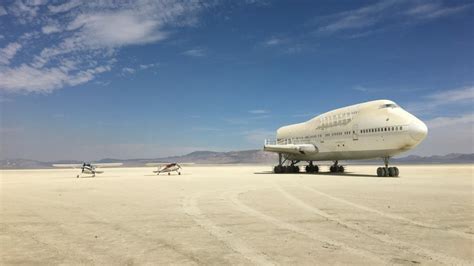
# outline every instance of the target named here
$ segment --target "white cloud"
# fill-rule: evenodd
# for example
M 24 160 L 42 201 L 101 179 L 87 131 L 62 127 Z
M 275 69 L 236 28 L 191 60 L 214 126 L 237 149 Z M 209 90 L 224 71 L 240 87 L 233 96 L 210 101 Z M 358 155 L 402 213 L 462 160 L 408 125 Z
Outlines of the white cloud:
M 424 3 L 414 7 L 405 13 L 421 19 L 433 19 L 441 17 L 446 16 L 452 15 L 463 11 L 471 7 L 473 4 L 460 5 L 462 6 L 446 7 L 442 6 L 440 2 L 433 3 Z
M 7 65 L 11 62 L 10 61 L 16 54 L 21 48 L 23 46 L 19 43 L 15 42 L 9 44 L 4 48 L 0 49 L 0 65 Z
M 81 5 L 82 5 L 83 2 L 80 0 L 73 0 L 63 4 L 57 5 L 49 5 L 48 8 L 52 13 L 60 13 L 67 12 Z
M 160 22 L 150 18 L 143 17 L 128 11 L 122 12 L 107 13 L 91 14 L 81 14 L 73 21 L 68 26 L 68 30 L 79 30 L 75 37 L 75 41 L 93 48 L 116 47 L 139 44 L 144 44 L 154 42 L 165 39 L 168 35 L 159 29 L 161 28 Z
M 332 16 L 328 17 L 329 22 L 317 29 L 322 32 L 335 32 L 343 30 L 364 28 L 373 25 L 384 18 L 383 11 L 387 10 L 392 6 L 396 4 L 396 1 L 381 1 L 381 2 L 353 10 L 341 12 Z
M 126 67 L 122 68 L 122 74 L 127 75 L 133 74 L 137 71 L 134 69 L 129 67 Z
M 474 113 L 472 108 L 474 101 L 474 86 L 468 86 L 459 88 L 441 91 L 424 96 L 417 102 L 409 105 L 407 109 L 415 114 L 432 113 L 439 113 L 443 114 L 430 119 L 425 121 L 428 128 L 428 136 L 416 149 L 411 152 L 413 154 L 426 155 L 456 153 L 473 153 Z M 467 113 L 460 115 L 451 116 L 443 115 L 444 111 L 460 107 L 464 108 L 468 106 Z
M 5 71 L 0 71 L 0 88 L 2 88 L 8 92 L 19 92 L 23 93 L 36 92 L 46 93 L 62 87 L 66 85 L 75 86 L 92 80 L 96 75 L 111 70 L 110 66 L 101 66 L 84 70 L 76 71 L 71 71 L 67 66 L 48 68 L 44 68 L 38 69 L 25 64 L 15 68 L 10 68 Z
M 283 43 L 283 40 L 279 38 L 273 37 L 269 39 L 264 42 L 264 45 L 267 46 L 275 46 Z
M 19 23 L 35 23 L 42 31 L 26 32 L 17 41 L 1 50 L 0 55 L 0 64 L 7 65 L 1 68 L 0 79 L 0 90 L 23 93 L 28 92 L 49 92 L 67 86 L 73 86 L 87 82 L 95 78 L 99 74 L 110 70 L 120 49 L 127 46 L 148 44 L 161 41 L 169 37 L 168 31 L 173 33 L 174 28 L 194 25 L 197 21 L 197 15 L 203 6 L 199 1 L 163 0 L 151 1 L 147 0 L 127 1 L 72 1 L 59 5 L 51 4 L 46 7 L 39 7 L 47 2 L 40 0 L 32 0 L 27 2 L 17 1 L 7 9 Z M 7 66 L 20 48 L 29 53 L 39 50 L 36 54 L 29 54 L 19 62 L 17 67 Z M 132 71 L 151 68 L 156 64 L 144 64 L 132 69 Z M 57 45 L 49 46 L 44 44 L 52 43 Z M 48 38 L 47 43 L 40 38 Z M 124 72 L 132 72 L 125 68 Z M 33 42 L 32 38 L 39 39 Z M 58 32 L 62 34 L 52 34 Z
M 474 104 L 474 86 L 467 86 L 463 87 L 454 89 L 450 89 L 423 96 L 421 100 L 417 102 L 407 103 L 406 109 L 411 112 L 418 114 L 430 113 L 430 112 L 438 110 L 443 107 L 450 106 L 454 106 L 452 107 L 469 104 L 471 105 Z
M 427 96 L 427 98 L 433 100 L 434 102 L 435 103 L 439 105 L 444 104 L 457 103 L 461 101 L 474 101 L 474 86 L 469 86 L 471 87 L 464 87 L 456 89 L 443 91 Z
M 474 125 L 474 116 L 473 112 L 459 116 L 451 117 L 439 117 L 426 121 L 429 130 L 427 138 L 412 152 L 413 154 L 428 155 L 454 153 L 473 153 L 474 151 L 473 139 Z
M 8 14 L 4 7 L 2 6 L 0 6 L 0 16 L 7 15 Z
M 184 51 L 182 54 L 193 57 L 201 57 L 205 56 L 205 51 L 202 49 L 189 49 L 191 50 Z
M 144 70 L 155 67 L 159 65 L 158 63 L 152 63 L 150 64 L 143 64 L 139 65 L 139 68 L 143 70 Z
M 62 30 L 57 26 L 55 25 L 47 25 L 42 27 L 42 32 L 45 34 L 49 34 L 59 32 Z
M 158 66 L 158 63 L 151 63 L 149 64 L 141 64 L 134 68 L 130 67 L 123 67 L 121 71 L 121 76 L 126 76 L 134 74 L 137 72 L 146 70 Z
M 456 125 L 469 124 L 473 125 L 474 121 L 474 114 L 472 113 L 470 114 L 466 114 L 462 116 L 456 117 L 437 117 L 428 121 L 426 121 L 426 123 L 429 128 L 429 129 L 440 128 L 448 127 L 455 128 Z
M 413 1 L 403 1 L 389 0 L 387 1 L 380 1 L 376 3 L 359 8 L 338 13 L 320 18 L 317 21 L 318 26 L 317 31 L 320 33 L 330 34 L 343 31 L 355 31 L 358 33 L 350 34 L 351 38 L 356 38 L 366 36 L 376 32 L 379 32 L 388 25 L 399 24 L 410 22 L 414 22 L 422 20 L 435 19 L 456 14 L 466 10 L 472 6 L 471 4 L 456 6 L 446 6 L 441 2 L 430 2 L 432 3 Z M 364 32 L 357 32 L 362 30 Z
M 13 15 L 17 18 L 19 23 L 25 24 L 33 21 L 36 17 L 38 13 L 39 7 L 34 5 L 29 5 L 25 4 L 22 0 L 16 0 L 8 9 L 9 13 Z
M 247 111 L 250 113 L 253 114 L 268 114 L 269 112 L 268 110 L 258 109 L 254 110 Z

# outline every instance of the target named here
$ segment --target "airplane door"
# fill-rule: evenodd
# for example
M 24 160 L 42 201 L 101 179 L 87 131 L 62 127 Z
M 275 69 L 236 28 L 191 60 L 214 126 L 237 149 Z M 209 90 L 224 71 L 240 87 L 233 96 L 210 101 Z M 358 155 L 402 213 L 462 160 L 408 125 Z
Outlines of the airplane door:
M 354 124 L 352 130 L 353 140 L 358 140 L 358 124 Z

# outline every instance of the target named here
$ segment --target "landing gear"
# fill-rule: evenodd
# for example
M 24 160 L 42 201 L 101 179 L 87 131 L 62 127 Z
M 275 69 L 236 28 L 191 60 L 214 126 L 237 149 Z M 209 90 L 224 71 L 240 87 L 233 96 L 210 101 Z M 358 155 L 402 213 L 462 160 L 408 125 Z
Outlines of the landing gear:
M 299 166 L 293 165 L 284 166 L 280 165 L 278 165 L 274 167 L 274 173 L 299 173 L 300 171 Z
M 284 167 L 282 165 L 278 165 L 274 167 L 274 173 L 283 173 L 284 171 Z
M 279 154 L 279 164 L 273 168 L 274 173 L 299 173 L 300 171 L 300 170 L 299 166 L 295 165 L 300 161 L 294 160 L 292 160 L 290 164 L 291 165 L 284 166 L 283 164 L 287 161 L 286 157 L 283 161 L 283 157 L 282 154 Z
M 180 171 L 179 173 L 178 171 L 178 175 L 181 175 Z
M 332 166 L 330 166 L 330 172 L 333 173 L 338 173 L 336 172 L 342 173 L 346 170 L 345 169 L 342 165 L 338 165 L 338 161 L 336 160 Z
M 311 161 L 310 160 L 309 165 L 306 166 L 305 169 L 307 173 L 318 173 L 319 171 L 319 167 L 317 165 L 313 165 L 313 162 Z
M 394 177 L 398 177 L 399 175 L 399 169 L 396 167 L 388 167 L 389 161 L 389 157 L 385 157 L 383 158 L 385 166 L 386 167 L 378 167 L 377 170 L 377 176 L 380 177 L 388 177 L 386 176 Z

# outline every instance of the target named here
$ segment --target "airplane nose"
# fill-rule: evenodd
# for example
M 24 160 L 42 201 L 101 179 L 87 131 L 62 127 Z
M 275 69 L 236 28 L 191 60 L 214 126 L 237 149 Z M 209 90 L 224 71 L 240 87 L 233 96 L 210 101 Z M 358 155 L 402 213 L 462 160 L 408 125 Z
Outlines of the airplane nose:
M 422 140 L 427 136 L 428 130 L 427 125 L 418 119 L 411 124 L 410 123 L 409 131 L 410 137 L 416 141 L 418 141 L 418 142 Z

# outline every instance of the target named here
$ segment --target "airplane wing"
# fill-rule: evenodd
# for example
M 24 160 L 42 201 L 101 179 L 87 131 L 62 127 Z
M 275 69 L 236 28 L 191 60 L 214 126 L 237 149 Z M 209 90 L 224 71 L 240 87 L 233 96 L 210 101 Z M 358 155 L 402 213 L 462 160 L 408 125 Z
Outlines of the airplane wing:
M 315 145 L 311 144 L 283 144 L 285 145 L 279 144 L 273 144 L 271 145 L 264 145 L 264 151 L 280 153 L 298 154 L 302 154 L 319 153 L 318 149 Z
M 92 165 L 95 167 L 116 167 L 121 166 L 124 164 L 122 163 L 93 163 Z
M 82 164 L 54 164 L 51 166 L 55 167 L 62 168 L 80 168 L 84 165 Z
M 144 165 L 152 167 L 163 166 L 170 164 L 173 164 L 168 162 L 169 163 L 164 162 L 166 163 L 147 163 Z M 193 165 L 196 163 L 176 163 L 179 165 Z

